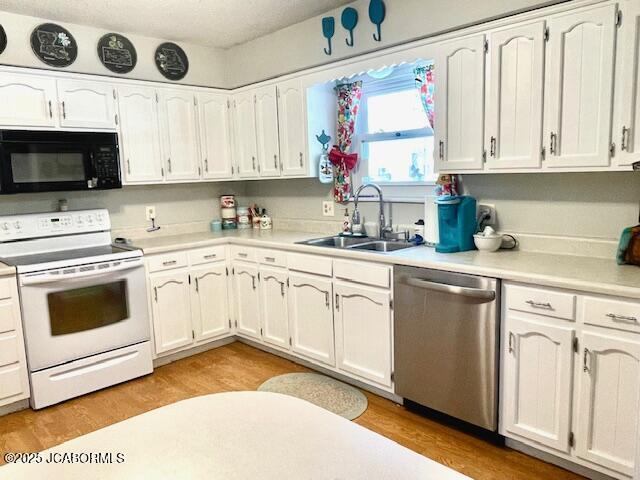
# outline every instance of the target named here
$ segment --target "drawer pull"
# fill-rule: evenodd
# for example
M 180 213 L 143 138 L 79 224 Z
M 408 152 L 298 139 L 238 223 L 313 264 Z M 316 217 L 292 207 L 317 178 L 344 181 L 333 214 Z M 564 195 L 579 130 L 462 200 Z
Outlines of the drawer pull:
M 508 349 L 510 354 L 514 352 L 514 334 L 511 332 L 509 332 Z
M 163 262 L 163 266 L 167 266 L 174 265 L 178 262 L 176 260 L 173 260 L 169 261 L 165 261 Z
M 242 258 L 247 258 L 248 256 L 248 254 L 246 253 L 239 252 L 237 255 Z
M 271 262 L 275 262 L 276 259 L 273 257 L 264 257 L 265 261 Z
M 637 317 L 619 315 L 611 313 L 607 313 L 606 317 L 610 318 L 614 321 L 620 322 L 631 323 L 638 323 L 638 321 Z
M 532 300 L 528 300 L 524 303 L 526 303 L 529 305 L 534 308 L 537 308 L 551 310 L 553 309 L 551 304 L 547 302 L 536 302 Z
M 589 365 L 589 359 L 590 353 L 589 349 L 585 348 L 584 350 L 583 359 L 583 371 L 587 373 L 589 373 L 590 370 Z
M 217 254 L 207 254 L 209 255 L 204 255 L 203 259 L 212 259 L 217 257 Z

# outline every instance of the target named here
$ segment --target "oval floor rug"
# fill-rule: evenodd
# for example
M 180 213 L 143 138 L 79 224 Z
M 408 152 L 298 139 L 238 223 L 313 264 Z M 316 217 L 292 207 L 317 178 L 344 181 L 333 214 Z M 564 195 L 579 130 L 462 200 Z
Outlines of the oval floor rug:
M 270 378 L 257 389 L 261 391 L 279 393 L 299 398 L 307 401 L 350 420 L 357 418 L 367 409 L 368 404 L 366 396 L 356 388 L 329 377 L 314 373 L 289 373 Z

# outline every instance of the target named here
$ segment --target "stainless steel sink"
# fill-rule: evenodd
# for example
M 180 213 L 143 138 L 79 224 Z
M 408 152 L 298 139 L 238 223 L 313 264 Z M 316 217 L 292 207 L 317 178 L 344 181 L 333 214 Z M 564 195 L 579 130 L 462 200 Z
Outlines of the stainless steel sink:
M 369 237 L 351 237 L 333 236 L 297 242 L 297 243 L 306 245 L 326 247 L 330 248 L 347 249 L 384 253 L 391 252 L 416 246 L 412 243 L 401 241 L 393 241 L 379 240 Z
M 352 246 L 351 249 L 356 250 L 360 250 L 384 253 L 391 252 L 408 248 L 415 246 L 415 244 L 407 242 L 399 241 L 391 241 L 377 240 Z

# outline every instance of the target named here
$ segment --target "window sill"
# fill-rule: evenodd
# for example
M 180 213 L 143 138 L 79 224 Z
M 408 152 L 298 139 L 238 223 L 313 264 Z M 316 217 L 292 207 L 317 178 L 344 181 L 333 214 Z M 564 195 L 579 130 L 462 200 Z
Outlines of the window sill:
M 435 182 L 421 182 L 420 184 L 408 183 L 380 184 L 382 190 L 385 203 L 398 203 L 423 204 L 427 196 L 435 196 Z M 378 202 L 378 195 L 372 189 L 364 192 L 359 198 L 359 202 Z M 350 203 L 354 203 L 355 195 L 351 198 Z M 357 190 L 358 186 L 354 186 L 353 191 Z

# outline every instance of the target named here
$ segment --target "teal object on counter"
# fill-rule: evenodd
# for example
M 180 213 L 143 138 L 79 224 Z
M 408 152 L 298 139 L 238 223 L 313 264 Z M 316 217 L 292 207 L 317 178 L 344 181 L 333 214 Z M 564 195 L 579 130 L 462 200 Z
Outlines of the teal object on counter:
M 222 221 L 220 220 L 214 220 L 210 222 L 210 230 L 213 232 L 221 231 L 222 229 Z
M 626 253 L 633 235 L 632 231 L 633 227 L 627 227 L 622 232 L 617 251 L 616 259 L 617 265 L 622 265 L 626 264 Z
M 436 246 L 436 251 L 442 253 L 450 253 L 467 251 L 475 249 L 473 236 L 476 231 L 476 202 L 475 198 L 468 196 L 440 196 L 435 200 L 438 207 L 439 242 Z

